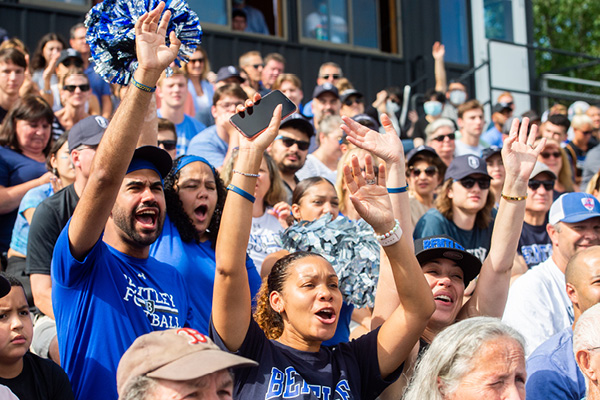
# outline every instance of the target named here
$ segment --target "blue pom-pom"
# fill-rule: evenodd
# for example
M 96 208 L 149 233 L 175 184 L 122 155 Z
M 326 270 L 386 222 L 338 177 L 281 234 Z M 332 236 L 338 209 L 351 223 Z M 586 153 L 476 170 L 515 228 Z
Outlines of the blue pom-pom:
M 85 24 L 88 29 L 86 39 L 90 46 L 91 56 L 95 64 L 94 70 L 108 82 L 127 85 L 138 66 L 136 55 L 134 26 L 136 22 L 142 15 L 156 7 L 161 2 L 157 0 L 104 0 L 89 11 L 86 17 Z M 170 44 L 169 33 L 173 30 L 181 41 L 181 46 L 177 57 L 175 61 L 176 65 L 181 66 L 181 61 L 185 62 L 201 42 L 202 32 L 198 17 L 194 11 L 190 10 L 185 0 L 167 0 L 165 8 L 171 11 L 171 18 L 167 28 L 166 45 Z M 172 72 L 171 68 L 167 68 L 167 75 L 170 76 Z

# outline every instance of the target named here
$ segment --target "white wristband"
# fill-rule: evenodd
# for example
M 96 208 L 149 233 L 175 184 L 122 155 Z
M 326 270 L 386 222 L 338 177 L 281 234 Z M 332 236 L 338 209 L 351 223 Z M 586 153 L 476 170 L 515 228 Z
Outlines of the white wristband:
M 393 228 L 388 232 L 382 235 L 375 234 L 376 238 L 383 247 L 389 246 L 394 244 L 399 241 L 403 233 L 398 220 L 395 220 L 395 224 Z

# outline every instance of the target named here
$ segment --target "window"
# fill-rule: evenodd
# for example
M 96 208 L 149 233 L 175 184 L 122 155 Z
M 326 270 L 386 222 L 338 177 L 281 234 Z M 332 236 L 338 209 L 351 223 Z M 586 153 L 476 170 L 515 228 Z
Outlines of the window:
M 189 7 L 197 13 L 201 23 L 209 23 L 247 32 L 270 35 L 278 34 L 278 25 L 276 20 L 277 10 L 279 6 L 277 2 L 273 2 L 242 0 L 188 0 Z
M 484 0 L 484 11 L 485 29 L 486 39 L 497 39 L 509 41 L 513 41 L 513 30 L 512 7 L 512 0 Z
M 467 28 L 470 24 L 467 20 L 467 15 L 466 0 L 439 0 L 440 17 L 441 37 L 442 44 L 444 43 L 446 52 L 445 57 L 446 62 L 461 64 L 469 64 L 470 60 L 469 53 L 469 44 Z

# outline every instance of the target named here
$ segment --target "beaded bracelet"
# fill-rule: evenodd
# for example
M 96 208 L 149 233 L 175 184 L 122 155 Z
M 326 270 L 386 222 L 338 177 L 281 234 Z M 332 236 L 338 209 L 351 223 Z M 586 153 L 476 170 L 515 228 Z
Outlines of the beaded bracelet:
M 261 176 L 259 174 L 255 174 L 247 173 L 233 169 L 232 172 L 235 173 L 248 177 L 255 177 L 257 178 Z
M 399 241 L 402 235 L 402 230 L 400 227 L 400 223 L 396 218 L 394 227 L 388 232 L 382 235 L 373 234 L 375 237 L 383 247 L 389 246 Z
M 397 193 L 403 193 L 407 191 L 408 189 L 408 184 L 404 185 L 406 186 L 395 188 L 387 188 L 388 193 L 394 194 Z
M 246 191 L 238 187 L 231 184 L 227 185 L 227 190 L 230 190 L 239 195 L 243 197 L 253 203 L 255 202 L 255 197 Z
M 151 87 L 143 84 L 135 80 L 132 75 L 131 81 L 133 85 L 134 86 L 139 89 L 146 92 L 151 93 L 155 92 L 156 88 L 157 87 Z
M 520 201 L 528 199 L 527 198 L 527 194 L 526 194 L 523 196 L 508 196 L 503 193 L 501 193 L 501 197 L 505 199 L 506 200 Z

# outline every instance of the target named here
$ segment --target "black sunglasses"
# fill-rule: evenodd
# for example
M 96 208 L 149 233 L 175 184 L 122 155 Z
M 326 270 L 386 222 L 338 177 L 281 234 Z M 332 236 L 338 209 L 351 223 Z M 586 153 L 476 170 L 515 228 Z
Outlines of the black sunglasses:
M 429 177 L 433 177 L 438 171 L 437 167 L 433 166 L 429 166 L 423 170 L 417 168 L 411 167 L 409 167 L 409 172 L 415 178 L 420 176 L 423 172 Z
M 158 143 L 159 148 L 162 145 L 165 150 L 174 150 L 176 147 L 176 140 L 162 140 L 164 141 L 159 140 Z
M 540 154 L 542 158 L 546 159 L 551 157 L 551 156 L 555 158 L 559 158 L 561 157 L 561 153 L 558 151 L 554 152 L 543 152 Z
M 89 91 L 90 89 L 90 85 L 88 84 L 85 84 L 81 85 L 65 85 L 64 84 L 63 89 L 68 91 L 69 92 L 76 92 L 74 91 L 78 88 L 83 92 Z
M 451 140 L 455 140 L 456 135 L 453 133 L 452 133 L 445 135 L 441 135 L 434 138 L 432 140 L 440 142 L 445 141 L 443 140 L 447 137 Z
M 84 67 L 83 66 L 83 62 L 79 60 L 75 59 L 67 59 L 60 64 L 62 64 L 66 67 L 70 67 L 74 66 L 78 68 Z
M 204 58 L 200 58 L 196 59 L 189 59 L 189 63 L 202 63 L 204 62 Z
M 326 80 L 329 80 L 331 78 L 336 79 L 340 79 L 341 77 L 341 75 L 339 74 L 323 74 L 325 75 L 321 75 L 321 79 L 322 78 Z
M 350 106 L 355 103 L 358 104 L 362 104 L 364 103 L 364 99 L 361 97 L 353 97 L 355 98 L 350 98 L 345 100 L 343 105 Z
M 264 64 L 254 64 L 251 66 L 255 69 L 264 68 Z
M 528 186 L 531 190 L 536 191 L 542 184 L 546 191 L 550 191 L 553 190 L 555 182 L 554 180 L 529 180 L 528 185 Z
M 479 188 L 482 189 L 489 189 L 491 180 L 489 179 L 483 178 L 477 179 L 468 177 L 458 180 L 454 180 L 454 182 L 459 182 L 464 188 L 469 189 L 473 188 L 475 184 L 478 184 Z
M 280 135 L 275 138 L 275 140 L 281 140 L 285 147 L 291 147 L 295 144 L 297 145 L 299 150 L 304 151 L 308 150 L 310 143 L 307 141 L 302 141 L 296 140 L 292 138 L 286 137 L 282 135 Z

